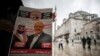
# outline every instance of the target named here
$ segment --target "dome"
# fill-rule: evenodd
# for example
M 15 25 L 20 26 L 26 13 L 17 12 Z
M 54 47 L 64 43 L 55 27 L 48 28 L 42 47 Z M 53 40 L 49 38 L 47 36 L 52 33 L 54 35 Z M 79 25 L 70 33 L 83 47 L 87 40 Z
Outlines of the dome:
M 89 15 L 89 13 L 84 11 L 78 11 L 73 14 L 76 14 L 87 15 Z

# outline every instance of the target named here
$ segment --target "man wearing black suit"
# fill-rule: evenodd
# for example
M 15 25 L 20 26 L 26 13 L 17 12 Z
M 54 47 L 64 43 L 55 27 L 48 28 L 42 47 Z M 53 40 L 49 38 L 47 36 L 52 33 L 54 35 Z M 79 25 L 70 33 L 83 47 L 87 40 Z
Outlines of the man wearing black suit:
M 52 43 L 51 36 L 43 32 L 44 25 L 42 21 L 36 21 L 34 24 L 34 34 L 28 37 L 28 40 L 25 47 L 29 49 L 43 49 L 45 48 L 42 48 L 42 44 L 45 43 Z

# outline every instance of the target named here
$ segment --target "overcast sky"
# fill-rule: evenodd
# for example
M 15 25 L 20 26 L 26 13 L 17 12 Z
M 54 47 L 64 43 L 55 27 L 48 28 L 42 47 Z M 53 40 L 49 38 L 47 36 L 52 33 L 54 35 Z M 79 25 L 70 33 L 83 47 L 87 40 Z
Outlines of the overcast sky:
M 64 18 L 66 18 L 67 20 L 69 13 L 73 13 L 80 10 L 85 11 L 89 13 L 99 14 L 97 15 L 100 16 L 100 0 L 22 0 L 22 1 L 24 5 L 24 6 L 34 8 L 53 8 L 54 9 L 56 5 L 57 11 L 57 18 L 56 16 L 57 21 L 57 25 L 61 25 Z

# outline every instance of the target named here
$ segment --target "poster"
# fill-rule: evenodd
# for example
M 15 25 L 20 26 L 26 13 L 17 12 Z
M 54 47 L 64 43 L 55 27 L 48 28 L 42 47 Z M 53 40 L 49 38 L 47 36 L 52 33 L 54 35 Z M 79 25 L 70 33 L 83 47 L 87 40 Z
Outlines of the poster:
M 52 20 L 53 22 L 52 17 L 52 10 L 51 8 L 41 9 L 37 9 L 31 8 L 20 6 L 17 16 L 13 32 L 12 37 L 11 45 L 10 47 L 9 56 L 32 56 L 30 55 L 35 56 L 51 56 L 52 54 Z

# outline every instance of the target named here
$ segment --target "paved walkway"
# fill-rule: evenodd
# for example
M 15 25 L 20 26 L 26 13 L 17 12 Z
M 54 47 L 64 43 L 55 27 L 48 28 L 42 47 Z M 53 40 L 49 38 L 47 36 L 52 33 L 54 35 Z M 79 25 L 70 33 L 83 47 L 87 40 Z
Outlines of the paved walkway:
M 83 49 L 81 44 L 73 44 L 72 46 L 72 43 L 69 43 L 68 46 L 64 40 L 63 44 L 64 42 L 64 50 L 59 50 L 58 47 L 58 43 L 56 41 L 53 46 L 54 46 L 53 49 L 53 56 L 99 56 L 100 54 L 100 45 L 98 46 L 96 46 L 92 45 L 91 50 L 90 50 L 86 48 L 85 50 Z M 86 47 L 87 47 L 87 46 L 86 45 Z

